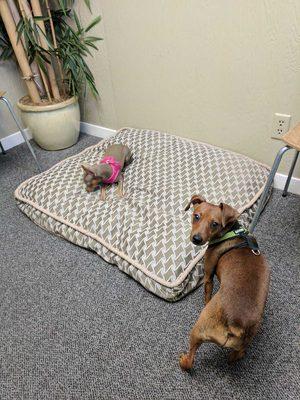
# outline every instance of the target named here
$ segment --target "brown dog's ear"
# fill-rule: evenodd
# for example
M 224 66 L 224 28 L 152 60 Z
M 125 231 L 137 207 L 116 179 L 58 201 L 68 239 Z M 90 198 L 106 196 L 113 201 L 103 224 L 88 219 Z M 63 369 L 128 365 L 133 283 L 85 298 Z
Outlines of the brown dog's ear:
M 80 166 L 83 168 L 84 172 L 86 172 L 88 174 L 95 175 L 95 170 L 94 172 L 93 166 L 88 165 L 90 164 L 84 163 Z
M 199 204 L 206 201 L 205 198 L 200 195 L 193 195 L 191 199 L 185 208 L 185 211 L 189 210 L 191 206 L 191 204 L 196 205 L 194 204 Z
M 219 206 L 222 212 L 222 226 L 224 227 L 236 221 L 238 218 L 240 214 L 237 210 L 230 206 L 224 203 L 220 203 L 220 205 Z

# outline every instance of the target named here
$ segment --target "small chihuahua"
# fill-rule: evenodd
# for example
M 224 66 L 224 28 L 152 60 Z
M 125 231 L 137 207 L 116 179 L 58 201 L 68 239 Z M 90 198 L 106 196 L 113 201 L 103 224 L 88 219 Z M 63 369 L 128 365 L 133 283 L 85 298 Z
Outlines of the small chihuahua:
M 105 190 L 107 185 L 118 182 L 118 191 L 120 196 L 123 197 L 123 176 L 122 171 L 126 165 L 130 163 L 132 159 L 132 155 L 130 149 L 126 145 L 118 144 L 113 144 L 107 148 L 101 161 L 97 164 L 91 165 L 84 163 L 82 167 L 84 171 L 84 183 L 85 183 L 87 192 L 92 192 L 101 188 L 101 194 L 100 199 L 105 201 Z
M 261 322 L 267 297 L 269 284 L 269 267 L 265 259 L 260 253 L 257 243 L 254 237 L 238 224 L 239 212 L 227 204 L 216 205 L 209 203 L 200 195 L 194 195 L 187 206 L 186 211 L 193 205 L 192 226 L 190 240 L 196 245 L 204 245 L 208 243 L 208 247 L 205 254 L 204 273 L 205 306 L 201 313 L 190 334 L 190 345 L 189 352 L 181 355 L 180 360 L 180 365 L 183 370 L 188 370 L 192 368 L 197 349 L 203 342 L 212 342 L 222 347 L 229 348 L 233 350 L 229 357 L 229 363 L 237 361 L 244 356 L 246 348 L 257 332 Z M 215 273 L 220 281 L 220 290 L 212 297 L 213 285 L 213 280 Z

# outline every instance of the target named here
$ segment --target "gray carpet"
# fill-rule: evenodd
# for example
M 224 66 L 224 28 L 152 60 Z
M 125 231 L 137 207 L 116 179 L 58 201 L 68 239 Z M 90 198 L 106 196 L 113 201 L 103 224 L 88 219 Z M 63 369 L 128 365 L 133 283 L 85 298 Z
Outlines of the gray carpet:
M 226 362 L 227 352 L 211 344 L 203 345 L 199 351 L 194 371 L 190 374 L 181 372 L 178 365 L 178 354 L 187 348 L 188 334 L 203 305 L 203 289 L 199 289 L 178 303 L 170 304 L 149 293 L 137 283 L 93 253 L 71 244 L 40 229 L 18 210 L 14 201 L 13 192 L 17 185 L 36 172 L 25 145 L 21 145 L 0 156 L 1 251 L 0 268 L 0 400 L 31 399 L 129 399 L 274 399 L 299 399 L 299 279 L 300 257 L 300 197 L 291 194 L 285 199 L 275 190 L 256 231 L 257 238 L 272 267 L 271 287 L 262 330 L 250 347 L 246 358 L 234 366 L 229 367 Z M 96 138 L 82 135 L 78 144 L 73 148 L 58 152 L 46 152 L 38 149 L 38 157 L 45 169 L 62 159 L 96 142 Z

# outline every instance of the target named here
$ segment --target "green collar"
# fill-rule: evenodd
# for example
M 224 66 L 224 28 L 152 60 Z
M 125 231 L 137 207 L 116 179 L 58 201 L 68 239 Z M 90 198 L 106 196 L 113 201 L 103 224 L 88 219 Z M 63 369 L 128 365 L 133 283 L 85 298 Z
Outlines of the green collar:
M 242 227 L 238 227 L 240 228 L 234 229 L 232 230 L 223 235 L 222 237 L 209 241 L 209 246 L 212 245 L 237 237 L 241 237 L 246 235 L 250 232 L 248 230 Z

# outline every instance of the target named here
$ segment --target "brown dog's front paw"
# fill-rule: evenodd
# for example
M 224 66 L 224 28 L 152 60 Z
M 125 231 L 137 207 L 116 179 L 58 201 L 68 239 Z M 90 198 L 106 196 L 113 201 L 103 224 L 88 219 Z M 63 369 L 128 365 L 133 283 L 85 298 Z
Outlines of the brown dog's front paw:
M 228 364 L 231 365 L 235 363 L 240 360 L 240 359 L 244 357 L 245 353 L 244 349 L 239 351 L 233 351 L 229 354 L 228 359 Z
M 183 353 L 179 355 L 179 363 L 182 370 L 187 371 L 191 369 L 192 367 L 190 359 L 188 355 L 189 354 Z

